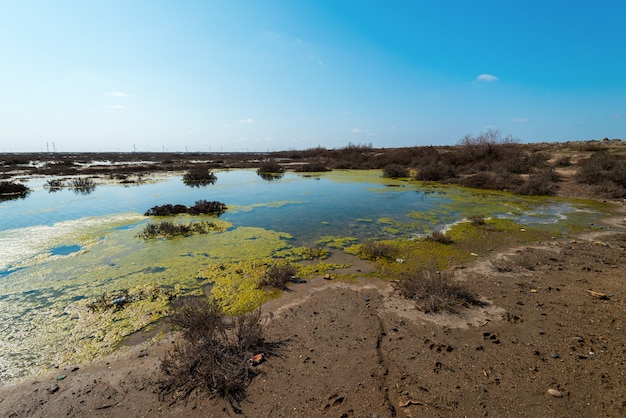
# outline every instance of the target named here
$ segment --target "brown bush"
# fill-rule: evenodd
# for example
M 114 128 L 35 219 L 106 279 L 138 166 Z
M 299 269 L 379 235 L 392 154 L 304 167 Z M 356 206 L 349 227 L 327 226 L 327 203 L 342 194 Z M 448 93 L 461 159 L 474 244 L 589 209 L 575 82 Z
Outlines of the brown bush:
M 409 177 L 409 169 L 403 165 L 397 164 L 389 164 L 384 167 L 382 176 L 385 178 L 402 178 Z
M 283 167 L 277 162 L 274 160 L 269 160 L 262 162 L 257 171 L 258 174 L 275 174 L 282 173 L 285 171 Z
M 165 376 L 160 382 L 160 395 L 162 399 L 170 397 L 175 401 L 185 400 L 195 391 L 205 392 L 210 396 L 219 396 L 229 401 L 234 408 L 236 403 L 244 399 L 246 395 L 246 388 L 256 374 L 249 361 L 251 357 L 259 353 L 266 355 L 276 354 L 276 347 L 263 342 L 263 327 L 260 310 L 231 318 L 227 317 L 217 304 L 202 298 L 188 298 L 175 301 L 172 305 L 170 321 L 173 326 L 181 331 L 182 337 L 161 361 L 161 369 Z
M 607 152 L 598 152 L 587 159 L 580 162 L 576 178 L 578 182 L 594 185 L 610 182 L 618 185 L 622 185 L 626 184 L 626 161 L 623 157 Z
M 434 230 L 430 235 L 426 237 L 426 240 L 435 242 L 443 244 L 452 244 L 453 240 L 448 236 L 444 233 L 438 230 Z
M 194 187 L 204 186 L 213 184 L 216 182 L 217 178 L 210 168 L 206 166 L 199 167 L 195 167 L 190 169 L 185 173 L 183 177 L 183 181 L 186 185 Z
M 20 183 L 4 181 L 0 182 L 0 195 L 11 196 L 25 196 L 31 191 L 28 187 Z
M 414 300 L 418 309 L 426 313 L 434 313 L 443 312 L 458 313 L 461 307 L 482 306 L 486 304 L 479 300 L 477 296 L 460 283 L 454 280 L 453 273 L 450 271 L 438 272 L 434 270 L 428 270 L 424 271 L 419 271 L 407 274 L 398 281 L 394 283 L 394 288 L 398 291 L 400 295 L 408 299 Z
M 295 266 L 289 263 L 282 263 L 270 266 L 262 277 L 259 282 L 259 287 L 264 288 L 273 288 L 281 290 L 287 289 L 287 284 L 294 279 L 297 269 Z
M 485 223 L 485 218 L 483 215 L 475 214 L 471 214 L 473 215 L 469 215 L 468 218 L 471 223 L 476 226 L 484 225 Z
M 394 259 L 397 251 L 395 246 L 391 244 L 379 241 L 372 240 L 368 240 L 360 246 L 358 254 L 362 258 L 370 260 L 390 259 Z

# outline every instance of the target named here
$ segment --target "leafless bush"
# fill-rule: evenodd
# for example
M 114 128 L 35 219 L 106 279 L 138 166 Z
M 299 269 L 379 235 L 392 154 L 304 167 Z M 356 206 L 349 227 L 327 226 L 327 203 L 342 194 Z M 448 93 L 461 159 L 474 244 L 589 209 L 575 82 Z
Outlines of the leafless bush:
M 607 152 L 598 152 L 587 159 L 580 162 L 579 165 L 580 167 L 576 176 L 578 182 L 593 185 L 603 185 L 603 189 L 606 191 L 613 189 L 613 193 L 618 190 L 617 196 L 613 197 L 621 197 L 618 189 L 626 184 L 626 161 L 623 157 Z M 610 187 L 610 182 L 618 187 Z
M 196 167 L 190 169 L 183 177 L 183 181 L 186 185 L 194 187 L 203 186 L 207 185 L 214 184 L 217 178 L 210 168 L 206 166 Z
M 249 363 L 249 359 L 261 352 L 269 356 L 275 348 L 263 342 L 263 327 L 260 310 L 228 319 L 217 304 L 201 298 L 189 298 L 176 301 L 172 305 L 170 320 L 172 325 L 181 331 L 182 337 L 161 361 L 161 369 L 165 375 L 160 384 L 160 394 L 162 398 L 172 397 L 173 401 L 186 399 L 195 391 L 205 392 L 210 396 L 218 396 L 230 401 L 232 406 L 246 397 L 246 389 L 256 373 Z
M 568 167 L 572 165 L 570 156 L 560 156 L 554 163 L 555 167 Z
M 257 170 L 258 175 L 259 174 L 274 174 L 283 173 L 284 169 L 279 163 L 274 160 L 269 160 L 261 163 L 261 164 Z
M 281 290 L 287 289 L 287 283 L 293 280 L 297 271 L 296 267 L 289 263 L 281 263 L 270 266 L 262 277 L 259 282 L 259 287 L 264 288 L 273 288 Z
M 434 230 L 430 235 L 426 237 L 427 240 L 443 244 L 452 244 L 453 240 L 443 232 L 442 232 L 438 230 Z
M 542 170 L 529 176 L 526 182 L 523 183 L 514 188 L 514 193 L 521 195 L 542 195 L 546 196 L 555 194 L 558 187 L 555 183 L 561 180 L 560 175 L 551 167 Z
M 312 162 L 310 163 L 301 165 L 301 166 L 296 167 L 294 171 L 299 172 L 324 172 L 331 171 L 331 169 L 327 167 L 321 162 Z
M 409 176 L 409 169 L 403 165 L 397 164 L 390 164 L 385 166 L 383 170 L 383 177 L 388 178 L 403 178 Z
M 0 182 L 0 195 L 13 196 L 25 196 L 31 191 L 28 187 L 20 183 L 4 181 Z
M 196 234 L 205 234 L 216 229 L 216 225 L 212 222 L 206 221 L 187 223 L 189 224 L 178 224 L 168 221 L 163 221 L 157 224 L 151 223 L 147 224 L 144 229 L 137 235 L 145 240 L 160 238 L 166 239 L 170 239 L 181 236 L 188 236 Z
M 471 223 L 476 226 L 484 225 L 485 223 L 485 218 L 483 215 L 475 214 L 471 214 L 473 215 L 469 215 L 468 218 Z
M 155 206 L 145 212 L 144 216 L 168 216 L 187 213 L 191 215 L 210 214 L 220 215 L 228 209 L 225 204 L 220 202 L 214 201 L 198 200 L 193 206 L 189 207 L 178 204 L 175 205 L 169 204 L 159 206 Z
M 394 259 L 397 251 L 395 246 L 391 244 L 379 241 L 372 240 L 368 240 L 360 246 L 359 253 L 359 257 L 370 260 Z
M 482 306 L 486 304 L 479 300 L 477 296 L 460 283 L 454 280 L 453 272 L 449 271 L 439 272 L 433 270 L 410 272 L 394 284 L 395 289 L 402 296 L 408 299 L 414 300 L 418 309 L 426 313 L 434 313 L 443 312 L 458 313 L 461 307 Z

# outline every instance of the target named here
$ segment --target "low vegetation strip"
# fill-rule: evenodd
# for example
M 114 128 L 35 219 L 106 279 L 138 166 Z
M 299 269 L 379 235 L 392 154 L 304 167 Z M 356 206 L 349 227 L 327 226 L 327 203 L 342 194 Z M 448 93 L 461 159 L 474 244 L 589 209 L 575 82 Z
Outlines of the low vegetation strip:
M 23 196 L 27 195 L 30 191 L 28 187 L 20 183 L 4 181 L 0 182 L 0 196 Z
M 225 212 L 227 208 L 225 204 L 220 202 L 214 201 L 198 200 L 193 206 L 189 207 L 178 204 L 174 205 L 170 204 L 166 204 L 161 206 L 155 206 L 145 212 L 145 216 L 171 216 L 179 214 L 199 215 L 204 214 L 211 214 L 220 215 Z
M 179 224 L 168 221 L 163 221 L 159 223 L 148 223 L 138 235 L 145 240 L 154 239 L 170 239 L 181 236 L 189 236 L 197 234 L 206 234 L 210 232 L 221 231 L 225 231 L 225 226 L 208 221 L 195 222 L 184 224 Z

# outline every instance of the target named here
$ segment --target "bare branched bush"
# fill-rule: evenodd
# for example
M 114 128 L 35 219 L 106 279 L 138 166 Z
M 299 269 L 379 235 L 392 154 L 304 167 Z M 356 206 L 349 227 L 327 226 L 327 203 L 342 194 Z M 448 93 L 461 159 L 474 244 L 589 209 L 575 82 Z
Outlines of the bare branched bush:
M 529 176 L 526 182 L 523 183 L 514 188 L 514 193 L 521 195 L 542 195 L 547 196 L 555 194 L 558 187 L 555 183 L 561 180 L 561 178 L 554 168 L 550 167 L 542 170 Z
M 220 215 L 225 212 L 227 208 L 225 204 L 221 202 L 213 201 L 200 200 L 190 207 L 178 204 L 175 205 L 169 204 L 159 206 L 155 206 L 148 210 L 144 215 L 147 216 L 169 216 L 186 213 L 192 215 L 209 214 Z
M 298 269 L 293 265 L 289 263 L 281 263 L 279 264 L 275 264 L 269 267 L 259 281 L 259 287 L 264 288 L 273 288 L 281 290 L 287 289 L 287 284 L 294 279 Z
M 138 235 L 141 238 L 145 240 L 161 238 L 164 239 L 170 239 L 181 236 L 190 236 L 196 234 L 205 234 L 220 229 L 215 223 L 207 221 L 195 222 L 184 224 L 179 224 L 168 221 L 163 221 L 159 223 L 148 223 Z
M 331 171 L 331 169 L 327 167 L 324 163 L 320 162 L 309 162 L 311 163 L 301 165 L 301 166 L 296 167 L 294 171 L 299 172 L 324 172 Z
M 19 183 L 6 181 L 2 181 L 0 184 L 0 195 L 11 196 L 25 196 L 31 191 L 28 187 L 23 184 Z
M 216 175 L 212 172 L 210 167 L 204 166 L 192 168 L 185 173 L 183 177 L 183 181 L 186 185 L 194 187 L 209 185 L 215 183 L 217 179 Z
M 371 260 L 394 259 L 396 255 L 397 251 L 396 247 L 389 243 L 373 240 L 368 240 L 360 246 L 358 254 L 360 258 Z
M 622 193 L 626 184 L 626 160 L 621 156 L 607 152 L 598 152 L 587 159 L 580 162 L 578 171 L 576 177 L 578 182 L 593 185 L 599 186 L 598 191 L 606 197 L 612 197 L 616 198 L 625 197 L 626 195 Z
M 458 313 L 461 307 L 483 306 L 486 304 L 479 299 L 477 295 L 472 292 L 455 279 L 452 271 L 438 272 L 434 270 L 427 270 L 425 271 L 419 271 L 407 274 L 398 281 L 394 283 L 394 288 L 398 291 L 400 295 L 408 299 L 414 300 L 418 309 L 426 313 L 436 313 L 441 312 Z
M 426 240 L 435 242 L 443 244 L 452 244 L 453 240 L 443 232 L 439 231 L 440 230 L 436 230 L 426 237 Z
M 160 394 L 162 398 L 171 397 L 173 401 L 185 400 L 195 391 L 205 392 L 210 396 L 218 396 L 224 398 L 233 405 L 245 398 L 247 387 L 256 374 L 249 361 L 253 356 L 261 352 L 268 356 L 275 348 L 263 342 L 263 327 L 260 310 L 231 318 L 227 317 L 217 304 L 202 298 L 190 298 L 175 301 L 172 305 L 170 320 L 173 326 L 181 331 L 182 337 L 161 361 L 161 369 L 165 375 L 160 384 Z
M 473 215 L 469 215 L 468 218 L 471 223 L 476 226 L 484 225 L 485 223 L 485 218 L 483 215 L 475 214 L 471 214 Z
M 262 162 L 257 170 L 258 175 L 259 174 L 275 174 L 282 173 L 285 171 L 283 167 L 277 162 L 274 160 L 268 160 Z
M 572 165 L 571 158 L 570 156 L 562 156 L 558 158 L 557 158 L 553 165 L 556 167 L 568 167 Z
M 383 170 L 383 177 L 388 178 L 402 178 L 409 177 L 409 169 L 403 165 L 397 164 L 390 164 L 385 166 Z

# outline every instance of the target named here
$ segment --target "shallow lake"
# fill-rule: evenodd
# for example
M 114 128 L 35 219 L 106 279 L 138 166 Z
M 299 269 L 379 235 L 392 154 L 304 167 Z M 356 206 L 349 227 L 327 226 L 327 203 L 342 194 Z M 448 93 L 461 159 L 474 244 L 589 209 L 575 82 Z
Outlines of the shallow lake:
M 66 189 L 52 192 L 45 187 L 46 179 L 32 179 L 28 185 L 34 191 L 23 199 L 0 201 L 0 353 L 0 381 L 7 381 L 62 362 L 60 353 L 75 349 L 95 337 L 80 333 L 68 308 L 79 300 L 151 283 L 161 286 L 177 286 L 188 291 L 198 288 L 198 272 L 209 264 L 281 256 L 292 248 L 322 246 L 337 238 L 349 238 L 352 243 L 370 239 L 415 238 L 462 220 L 472 214 L 509 218 L 518 223 L 563 232 L 575 223 L 590 223 L 597 214 L 585 202 L 550 198 L 524 198 L 501 193 L 423 184 L 415 181 L 383 179 L 380 171 L 336 171 L 313 175 L 288 174 L 272 181 L 264 180 L 251 170 L 217 171 L 217 183 L 201 187 L 187 187 L 178 176 L 164 176 L 150 179 L 139 186 L 100 182 L 89 194 Z M 221 201 L 229 208 L 219 219 L 232 225 L 224 232 L 166 240 L 143 240 L 137 236 L 149 220 L 143 214 L 148 208 L 169 203 L 191 206 L 198 200 Z M 176 220 L 194 221 L 190 216 L 180 216 Z

